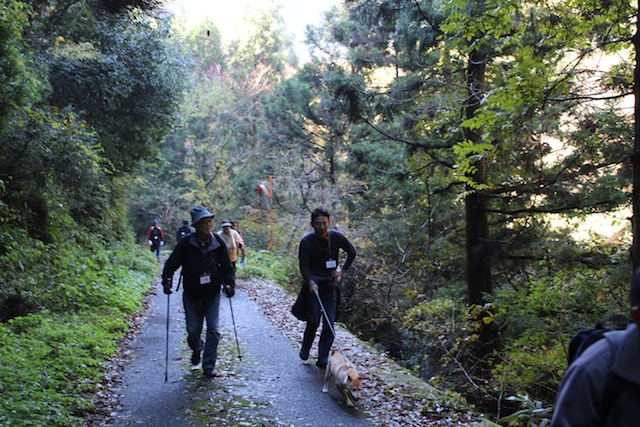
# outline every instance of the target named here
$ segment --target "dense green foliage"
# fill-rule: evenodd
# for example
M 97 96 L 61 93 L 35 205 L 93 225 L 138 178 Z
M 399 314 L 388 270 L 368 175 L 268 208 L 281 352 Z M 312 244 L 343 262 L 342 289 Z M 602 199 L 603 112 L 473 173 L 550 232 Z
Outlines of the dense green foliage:
M 635 9 L 626 1 L 577 0 L 555 4 L 540 2 L 357 0 L 329 11 L 322 25 L 308 31 L 313 60 L 297 68 L 276 9 L 254 10 L 244 36 L 225 45 L 215 24 L 205 21 L 193 28 L 173 31 L 152 0 L 9 1 L 0 5 L 0 249 L 5 284 L 0 296 L 23 295 L 36 313 L 3 323 L 3 353 L 25 346 L 23 332 L 36 331 L 49 341 L 40 351 L 68 357 L 64 350 L 77 347 L 78 367 L 91 366 L 90 371 L 67 375 L 84 379 L 90 392 L 129 314 L 137 308 L 147 274 L 121 252 L 131 246 L 131 230 L 142 238 L 153 218 L 159 218 L 172 248 L 174 232 L 194 204 L 208 205 L 218 220 L 238 219 L 249 251 L 247 274 L 275 279 L 294 291 L 297 287 L 297 242 L 309 229 L 309 211 L 320 204 L 332 211 L 332 222 L 355 242 L 360 255 L 343 284 L 342 320 L 354 331 L 438 386 L 455 389 L 498 419 L 520 408 L 550 407 L 563 369 L 568 336 L 608 314 L 627 312 L 631 237 L 627 223 L 631 190 L 632 117 L 626 103 L 633 83 L 631 38 L 635 29 Z M 73 424 L 91 402 L 85 401 L 52 422 Z M 620 218 L 608 234 L 598 233 L 600 214 Z M 67 393 L 56 380 L 66 374 L 46 372 L 52 395 Z M 59 335 L 71 321 L 85 324 L 76 336 Z M 35 384 L 42 376 L 36 363 L 24 381 Z M 114 319 L 92 329 L 94 315 Z M 12 403 L 20 396 L 2 379 Z M 20 350 L 8 366 L 24 364 Z M 97 349 L 92 337 L 104 337 L 107 344 Z M 273 194 L 257 195 L 258 184 Z M 19 411 L 37 411 L 25 403 Z
M 297 291 L 298 287 L 296 286 L 299 273 L 295 260 L 291 258 L 282 258 L 269 251 L 260 250 L 254 251 L 248 253 L 249 259 L 245 270 L 240 269 L 238 275 L 242 276 L 245 275 L 267 279 L 275 282 L 291 291 Z
M 628 254 L 631 237 L 625 223 L 614 223 L 614 236 L 584 231 L 579 225 L 596 221 L 600 212 L 623 219 L 630 206 L 632 119 L 624 103 L 632 82 L 630 37 L 634 29 L 633 8 L 623 1 L 603 7 L 599 2 L 579 1 L 553 5 L 536 2 L 419 2 L 359 0 L 329 12 L 323 25 L 310 31 L 314 60 L 291 73 L 282 74 L 275 86 L 255 74 L 252 93 L 247 92 L 246 62 L 230 48 L 227 56 L 217 54 L 217 47 L 201 58 L 219 58 L 214 74 L 201 72 L 183 123 L 163 147 L 163 158 L 171 159 L 163 172 L 184 197 L 155 198 L 175 226 L 194 200 L 206 203 L 223 218 L 239 218 L 249 248 L 265 249 L 267 232 L 274 233 L 274 252 L 295 265 L 297 242 L 308 229 L 308 211 L 321 204 L 333 211 L 333 222 L 353 239 L 361 252 L 353 270 L 343 284 L 343 318 L 359 335 L 380 345 L 420 375 L 441 386 L 456 388 L 489 412 L 504 416 L 524 400 L 505 396 L 527 395 L 544 406 L 551 406 L 564 365 L 568 336 L 609 313 L 626 313 L 630 273 Z M 270 185 L 269 176 L 274 184 L 270 212 L 254 189 L 259 184 Z M 278 70 L 281 56 L 273 53 L 268 70 Z M 253 63 L 265 67 L 264 55 L 256 48 Z
M 60 212 L 69 214 L 72 221 L 82 226 L 100 227 L 104 239 L 115 230 L 124 230 L 121 223 L 122 198 L 128 182 L 126 177 L 140 162 L 156 152 L 158 142 L 171 127 L 173 114 L 181 98 L 186 63 L 171 35 L 166 19 L 134 8 L 125 8 L 117 13 L 109 12 L 108 2 L 88 1 L 67 3 L 50 0 L 32 9 L 27 2 L 13 1 L 1 5 L 3 24 L 3 83 L 0 143 L 0 179 L 5 184 L 1 200 L 12 210 L 11 223 L 29 230 L 29 234 L 45 242 L 55 241 L 54 230 L 48 226 Z M 124 6 L 136 2 L 119 2 Z M 72 229 L 75 224 L 64 224 Z
M 143 298 L 157 272 L 157 260 L 134 243 L 126 220 L 125 197 L 132 173 L 141 160 L 154 155 L 159 141 L 171 127 L 173 114 L 181 98 L 186 61 L 172 39 L 167 20 L 153 13 L 157 0 L 18 1 L 11 0 L 0 3 L 0 280 L 3 285 L 0 291 L 0 392 L 4 400 L 0 410 L 0 425 L 81 426 L 86 415 L 96 411 L 95 393 L 99 391 L 117 345 L 130 326 L 130 319 L 141 310 Z
M 0 258 L 0 263 L 3 267 L 0 278 L 5 285 L 3 295 L 19 292 L 28 302 L 12 308 L 23 310 L 20 315 L 0 324 L 0 360 L 0 390 L 3 396 L 3 404 L 0 410 L 0 423 L 9 425 L 58 426 L 81 426 L 86 413 L 96 411 L 95 393 L 99 391 L 109 365 L 108 361 L 115 354 L 117 344 L 130 326 L 129 320 L 142 309 L 142 300 L 157 272 L 157 262 L 151 254 L 133 245 L 119 245 L 106 248 L 99 242 L 77 245 L 71 241 L 45 245 L 18 232 L 2 234 L 4 251 Z

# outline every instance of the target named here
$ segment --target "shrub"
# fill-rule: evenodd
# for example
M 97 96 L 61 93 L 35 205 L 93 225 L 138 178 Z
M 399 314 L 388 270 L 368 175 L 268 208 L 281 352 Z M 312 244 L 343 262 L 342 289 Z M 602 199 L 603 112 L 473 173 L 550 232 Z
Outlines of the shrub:
M 117 343 L 128 327 L 128 319 L 141 308 L 143 298 L 157 272 L 158 263 L 151 254 L 133 245 L 118 245 L 107 248 L 98 243 L 81 246 L 68 242 L 45 245 L 29 238 L 18 229 L 0 234 L 0 240 L 6 249 L 0 256 L 0 261 L 5 267 L 0 273 L 0 278 L 10 285 L 0 291 L 3 296 L 13 293 L 18 293 L 36 302 L 39 309 L 37 313 L 16 317 L 0 325 L 0 392 L 3 397 L 3 404 L 0 408 L 0 425 L 46 426 L 80 426 L 83 422 L 83 415 L 93 410 L 92 396 L 98 390 L 109 361 L 116 350 Z
M 246 273 L 253 277 L 258 277 L 272 280 L 277 283 L 284 286 L 290 290 L 297 289 L 297 284 L 299 281 L 299 273 L 298 269 L 297 258 L 293 259 L 283 258 L 269 251 L 258 251 L 250 253 L 247 264 Z

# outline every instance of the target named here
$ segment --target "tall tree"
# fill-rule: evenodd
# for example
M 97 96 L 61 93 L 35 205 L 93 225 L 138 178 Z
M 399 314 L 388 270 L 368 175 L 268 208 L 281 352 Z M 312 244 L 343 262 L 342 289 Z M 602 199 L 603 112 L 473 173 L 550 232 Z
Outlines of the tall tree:
M 50 74 L 53 90 L 51 98 L 53 105 L 61 107 L 72 105 L 81 113 L 84 120 L 99 134 L 106 157 L 113 164 L 115 173 L 128 172 L 142 159 L 147 158 L 153 153 L 158 142 L 170 129 L 173 112 L 181 97 L 184 67 L 178 49 L 169 42 L 169 29 L 166 22 L 136 13 L 115 17 L 94 12 L 101 20 L 92 39 L 75 38 L 76 34 L 59 34 L 61 41 L 52 51 Z
M 190 80 L 192 86 L 186 96 L 175 129 L 162 144 L 163 150 L 159 167 L 149 175 L 154 177 L 137 190 L 145 193 L 146 205 L 158 206 L 155 210 L 165 213 L 167 221 L 176 221 L 194 202 L 206 204 L 225 217 L 234 217 L 250 209 L 255 201 L 255 188 L 259 182 L 274 172 L 269 155 L 263 148 L 264 141 L 258 136 L 264 120 L 260 99 L 281 77 L 288 60 L 287 45 L 281 18 L 275 8 L 257 10 L 246 18 L 246 32 L 237 40 L 233 40 L 229 46 L 223 46 L 216 25 L 206 21 L 183 33 L 183 45 L 193 56 L 195 64 Z M 154 183 L 164 179 L 160 186 Z M 149 189 L 153 184 L 155 191 Z
M 38 99 L 36 95 L 41 89 L 41 83 L 33 69 L 34 61 L 33 54 L 27 54 L 27 44 L 22 35 L 28 25 L 28 15 L 30 10 L 25 3 L 15 0 L 11 0 L 0 5 L 0 56 L 3 60 L 0 69 L 0 137 L 7 131 L 7 122 L 12 115 Z
M 552 235 L 549 215 L 582 215 L 615 209 L 628 203 L 629 179 L 628 156 L 629 117 L 617 101 L 629 93 L 629 69 L 624 61 L 608 65 L 596 62 L 599 56 L 628 51 L 633 13 L 626 2 L 604 5 L 590 0 L 551 5 L 535 2 L 454 1 L 446 4 L 430 1 L 359 1 L 347 3 L 348 19 L 331 22 L 324 35 L 345 48 L 355 73 L 366 77 L 369 89 L 359 100 L 371 100 L 371 115 L 359 119 L 392 144 L 403 144 L 411 157 L 409 173 L 421 177 L 429 189 L 425 201 L 436 195 L 447 197 L 446 205 L 454 207 L 457 197 L 465 202 L 467 302 L 480 308 L 489 301 L 497 283 L 507 283 L 522 270 L 545 271 L 541 262 L 558 257 L 545 251 L 544 235 Z M 479 339 L 493 342 L 496 333 L 479 333 Z M 491 312 L 480 324 L 493 329 Z M 440 212 L 435 210 L 430 222 L 437 223 Z M 431 262 L 441 263 L 436 255 Z M 495 265 L 506 267 L 496 272 Z
M 271 142 L 274 148 L 288 150 L 300 153 L 296 165 L 289 165 L 299 171 L 292 174 L 290 184 L 296 183 L 296 189 L 290 187 L 291 195 L 301 202 L 307 208 L 315 203 L 323 203 L 333 208 L 338 204 L 339 194 L 345 190 L 343 177 L 347 170 L 343 161 L 345 154 L 349 149 L 348 141 L 343 136 L 349 132 L 350 118 L 357 120 L 357 109 L 359 93 L 364 89 L 364 82 L 359 76 L 350 74 L 337 64 L 325 64 L 311 63 L 305 65 L 296 75 L 280 84 L 265 103 L 266 117 L 271 125 L 263 131 L 265 139 Z M 281 158 L 280 162 L 287 162 L 291 158 Z
M 38 58 L 31 63 L 33 72 L 25 74 L 15 67 L 3 74 L 11 80 L 9 87 L 19 87 L 36 95 L 23 96 L 16 90 L 6 96 L 9 122 L 4 122 L 0 148 L 3 152 L 0 173 L 7 184 L 3 201 L 22 213 L 23 225 L 45 240 L 50 240 L 55 232 L 47 226 L 59 210 L 69 213 L 74 220 L 103 229 L 105 235 L 116 235 L 110 229 L 125 230 L 121 227 L 112 227 L 111 220 L 118 220 L 123 181 L 117 181 L 133 169 L 139 161 L 152 155 L 159 140 L 171 126 L 171 116 L 180 98 L 182 86 L 181 72 L 183 64 L 170 40 L 169 28 L 160 16 L 142 12 L 151 10 L 153 1 L 121 1 L 115 11 L 100 1 L 76 2 L 50 1 L 34 2 L 33 12 L 29 14 L 24 2 L 13 2 L 7 11 L 17 12 L 2 30 L 12 35 L 9 58 L 15 58 L 16 51 L 29 65 L 29 58 Z M 17 25 L 24 25 L 21 32 L 16 32 Z M 21 17 L 31 17 L 28 25 Z

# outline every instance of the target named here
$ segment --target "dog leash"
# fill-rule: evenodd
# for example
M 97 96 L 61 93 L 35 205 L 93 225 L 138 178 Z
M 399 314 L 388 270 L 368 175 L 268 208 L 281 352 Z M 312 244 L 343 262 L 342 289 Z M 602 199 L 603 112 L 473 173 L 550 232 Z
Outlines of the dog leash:
M 342 350 L 339 345 L 335 344 L 335 340 L 337 337 L 335 333 L 335 331 L 322 302 L 318 292 L 314 290 L 314 293 L 317 299 L 327 324 L 334 338 L 334 344 L 337 349 L 342 353 Z

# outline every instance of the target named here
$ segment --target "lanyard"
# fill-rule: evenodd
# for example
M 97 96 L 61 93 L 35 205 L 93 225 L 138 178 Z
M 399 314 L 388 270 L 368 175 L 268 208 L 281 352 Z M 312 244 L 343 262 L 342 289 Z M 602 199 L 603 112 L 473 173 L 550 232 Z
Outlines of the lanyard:
M 328 240 L 328 245 L 327 250 L 329 255 L 328 257 L 329 261 L 332 257 L 331 248 L 331 233 L 332 232 L 328 231 L 328 237 L 327 242 Z M 323 251 L 325 250 L 319 243 L 317 236 L 316 237 L 314 233 L 314 238 L 318 247 Z

